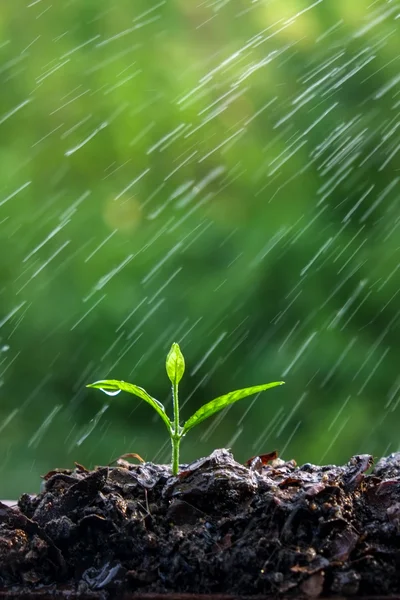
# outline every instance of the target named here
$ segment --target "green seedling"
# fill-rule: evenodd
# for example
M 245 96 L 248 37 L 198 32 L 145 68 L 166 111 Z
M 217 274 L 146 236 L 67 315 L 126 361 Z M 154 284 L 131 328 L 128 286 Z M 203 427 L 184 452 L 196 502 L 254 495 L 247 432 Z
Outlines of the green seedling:
M 121 391 L 125 391 L 137 396 L 151 405 L 161 418 L 167 429 L 171 440 L 172 452 L 172 474 L 177 476 L 179 469 L 179 453 L 181 440 L 191 429 L 219 411 L 239 400 L 246 397 L 283 384 L 283 381 L 279 381 L 250 387 L 230 392 L 207 403 L 200 408 L 181 426 L 180 421 L 178 387 L 185 370 L 185 360 L 178 344 L 173 343 L 166 360 L 166 371 L 172 385 L 172 394 L 174 419 L 170 420 L 166 413 L 164 405 L 148 394 L 144 389 L 133 384 L 117 380 L 101 380 L 88 385 L 86 387 L 100 389 L 107 394 L 112 396 L 117 394 Z

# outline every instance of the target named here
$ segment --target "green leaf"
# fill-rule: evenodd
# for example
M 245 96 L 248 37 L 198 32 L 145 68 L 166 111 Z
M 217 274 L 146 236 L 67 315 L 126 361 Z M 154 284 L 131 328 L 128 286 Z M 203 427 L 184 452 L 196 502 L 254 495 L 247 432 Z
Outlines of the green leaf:
M 86 387 L 99 389 L 108 395 L 116 395 L 115 392 L 124 391 L 137 396 L 152 406 L 163 420 L 166 425 L 169 432 L 171 433 L 172 425 L 165 411 L 164 405 L 151 396 L 142 388 L 133 384 L 118 380 L 101 380 L 87 385 Z
M 177 385 L 181 380 L 185 370 L 185 363 L 183 355 L 178 344 L 177 343 L 173 343 L 169 352 L 167 356 L 166 363 L 166 368 L 167 374 L 172 384 Z
M 270 388 L 284 384 L 284 381 L 279 381 L 233 391 L 225 395 L 218 397 L 204 405 L 193 414 L 184 424 L 182 434 L 185 435 L 189 430 L 217 412 L 237 401 L 248 396 L 258 393 Z

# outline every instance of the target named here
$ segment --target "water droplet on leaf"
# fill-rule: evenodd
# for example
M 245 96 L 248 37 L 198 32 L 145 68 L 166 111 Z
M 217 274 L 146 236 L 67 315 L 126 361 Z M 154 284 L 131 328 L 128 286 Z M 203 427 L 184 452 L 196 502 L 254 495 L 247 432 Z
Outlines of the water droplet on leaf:
M 102 388 L 98 388 L 102 391 L 109 396 L 114 396 L 118 395 L 121 391 L 122 390 L 107 390 Z

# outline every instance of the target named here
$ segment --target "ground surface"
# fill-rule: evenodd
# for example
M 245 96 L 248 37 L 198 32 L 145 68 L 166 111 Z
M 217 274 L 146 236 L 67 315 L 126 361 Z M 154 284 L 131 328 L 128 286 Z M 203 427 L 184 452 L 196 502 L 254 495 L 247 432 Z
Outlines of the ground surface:
M 236 462 L 228 450 L 216 450 L 211 456 L 182 467 L 179 477 L 171 477 L 169 466 L 148 463 L 133 465 L 122 459 L 113 467 L 101 467 L 91 472 L 78 464 L 74 470 L 57 470 L 46 475 L 44 489 L 38 496 L 23 495 L 15 508 L 0 503 L 0 592 L 35 591 L 74 590 L 83 595 L 122 596 L 123 592 L 146 593 L 188 593 L 252 595 L 319 596 L 385 595 L 400 593 L 400 453 L 381 459 L 368 475 L 373 460 L 367 455 L 354 456 L 346 466 L 317 466 L 277 460 L 267 463 L 268 456 L 256 458 L 244 466 Z

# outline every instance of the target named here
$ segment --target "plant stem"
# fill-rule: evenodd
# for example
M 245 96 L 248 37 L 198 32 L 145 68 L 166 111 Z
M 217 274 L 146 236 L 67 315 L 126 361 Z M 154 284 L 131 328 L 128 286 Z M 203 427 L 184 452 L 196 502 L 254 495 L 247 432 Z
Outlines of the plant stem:
M 177 476 L 179 469 L 179 449 L 181 438 L 179 430 L 180 429 L 179 418 L 179 406 L 178 387 L 178 383 L 175 381 L 172 386 L 173 403 L 174 419 L 174 433 L 171 438 L 172 448 L 172 474 Z
M 172 473 L 174 476 L 178 474 L 179 470 L 179 450 L 181 439 L 181 437 L 175 435 L 171 437 L 172 453 Z

